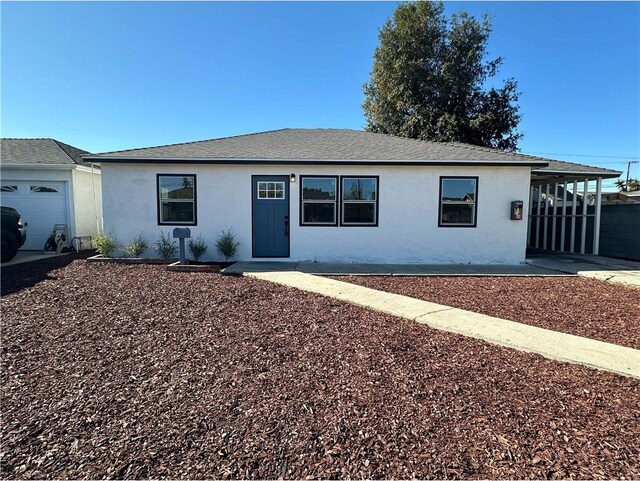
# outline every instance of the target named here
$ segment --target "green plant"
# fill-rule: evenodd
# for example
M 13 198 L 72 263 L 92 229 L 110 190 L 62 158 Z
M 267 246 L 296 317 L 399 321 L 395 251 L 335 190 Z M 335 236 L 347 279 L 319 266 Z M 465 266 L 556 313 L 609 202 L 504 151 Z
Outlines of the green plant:
M 187 245 L 189 251 L 193 257 L 195 261 L 199 261 L 200 258 L 204 256 L 206 252 L 208 247 L 200 235 L 198 237 L 189 239 Z
M 149 244 L 147 238 L 141 233 L 133 238 L 131 242 L 127 244 L 124 248 L 124 252 L 132 257 L 139 257 L 149 248 Z
M 156 243 L 154 244 L 154 248 L 156 251 L 162 258 L 167 259 L 175 257 L 177 253 L 177 247 L 176 242 L 171 239 L 168 233 L 165 235 L 163 231 L 161 231 L 160 237 Z
M 221 255 L 225 257 L 225 261 L 227 262 L 236 255 L 237 249 L 240 244 L 236 239 L 235 235 L 230 228 L 228 231 L 223 231 L 216 241 L 216 247 L 218 251 Z
M 112 253 L 116 251 L 118 247 L 118 241 L 109 234 L 101 234 L 92 240 L 92 246 L 97 252 L 105 257 L 110 257 Z

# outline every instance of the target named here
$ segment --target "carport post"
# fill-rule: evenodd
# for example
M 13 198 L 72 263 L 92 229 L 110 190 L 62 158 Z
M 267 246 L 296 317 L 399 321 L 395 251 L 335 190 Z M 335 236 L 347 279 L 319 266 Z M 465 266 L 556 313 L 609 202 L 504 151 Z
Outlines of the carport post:
M 527 241 L 527 245 L 531 247 L 531 234 L 532 228 L 533 200 L 533 196 L 534 188 L 532 185 L 530 188 L 530 194 L 528 210 L 528 224 Z
M 586 251 L 586 241 L 587 207 L 588 183 L 588 179 L 584 179 L 583 193 L 582 212 L 581 237 L 581 244 L 580 253 L 585 255 Z
M 541 185 L 537 185 L 537 199 L 536 222 L 536 229 L 535 248 L 539 248 L 539 242 L 540 234 L 539 236 L 540 226 L 541 198 L 542 188 L 541 190 Z
M 578 182 L 575 178 L 573 182 L 572 197 L 573 197 L 572 204 L 571 224 L 570 235 L 570 253 L 575 253 L 575 230 L 576 218 L 577 196 L 578 190 L 577 186 Z
M 548 182 L 546 185 L 546 193 L 544 213 L 543 239 L 543 243 L 542 247 L 546 250 L 547 249 L 548 231 L 548 209 L 549 201 L 550 185 Z
M 554 186 L 554 201 L 552 218 L 553 220 L 552 229 L 551 250 L 556 251 L 556 234 L 557 212 L 558 190 L 558 183 L 556 182 Z
M 561 215 L 561 230 L 560 251 L 564 253 L 565 247 L 565 233 L 566 213 L 567 191 L 567 183 L 566 180 L 563 184 L 563 201 Z
M 599 255 L 599 246 L 600 226 L 601 204 L 601 190 L 602 178 L 598 177 L 596 181 L 596 192 L 595 207 L 594 228 L 593 251 L 593 255 Z

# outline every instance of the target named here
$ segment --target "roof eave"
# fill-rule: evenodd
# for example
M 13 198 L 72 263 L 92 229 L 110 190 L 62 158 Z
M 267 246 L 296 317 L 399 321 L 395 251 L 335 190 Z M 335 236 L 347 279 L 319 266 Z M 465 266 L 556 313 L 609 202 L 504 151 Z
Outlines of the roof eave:
M 431 165 L 444 166 L 493 166 L 516 167 L 544 167 L 550 164 L 546 160 L 510 160 L 502 161 L 480 160 L 382 160 L 360 159 L 281 159 L 259 158 L 190 158 L 168 157 L 129 157 L 90 155 L 82 157 L 85 162 L 118 163 L 143 163 L 148 164 L 152 163 L 165 164 L 169 163 L 182 164 L 206 164 L 229 165 L 263 165 L 267 164 L 284 165 L 306 164 L 311 165 L 363 165 L 368 166 L 372 165 L 393 166 L 427 166 Z
M 552 176 L 571 177 L 582 178 L 586 177 L 595 178 L 599 177 L 604 178 L 616 178 L 620 176 L 622 172 L 610 170 L 604 171 L 578 171 L 554 169 L 553 170 L 541 168 L 543 169 L 533 169 L 531 174 L 538 174 Z

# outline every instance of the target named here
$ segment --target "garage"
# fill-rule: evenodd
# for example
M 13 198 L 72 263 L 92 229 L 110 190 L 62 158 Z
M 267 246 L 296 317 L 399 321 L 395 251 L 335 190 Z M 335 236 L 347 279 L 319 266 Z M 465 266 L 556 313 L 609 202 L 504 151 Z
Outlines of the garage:
M 1 205 L 15 208 L 22 216 L 23 222 L 27 229 L 27 239 L 21 250 L 42 250 L 48 237 L 52 231 L 54 224 L 69 224 L 68 205 L 68 196 L 66 182 L 40 181 L 14 181 L 3 179 L 0 187 Z

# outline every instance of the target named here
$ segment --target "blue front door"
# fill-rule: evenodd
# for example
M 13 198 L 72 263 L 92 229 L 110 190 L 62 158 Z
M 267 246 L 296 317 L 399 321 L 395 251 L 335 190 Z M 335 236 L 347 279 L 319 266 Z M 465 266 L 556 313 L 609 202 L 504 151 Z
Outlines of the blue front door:
M 253 247 L 253 257 L 289 257 L 289 176 L 252 176 L 252 183 Z

